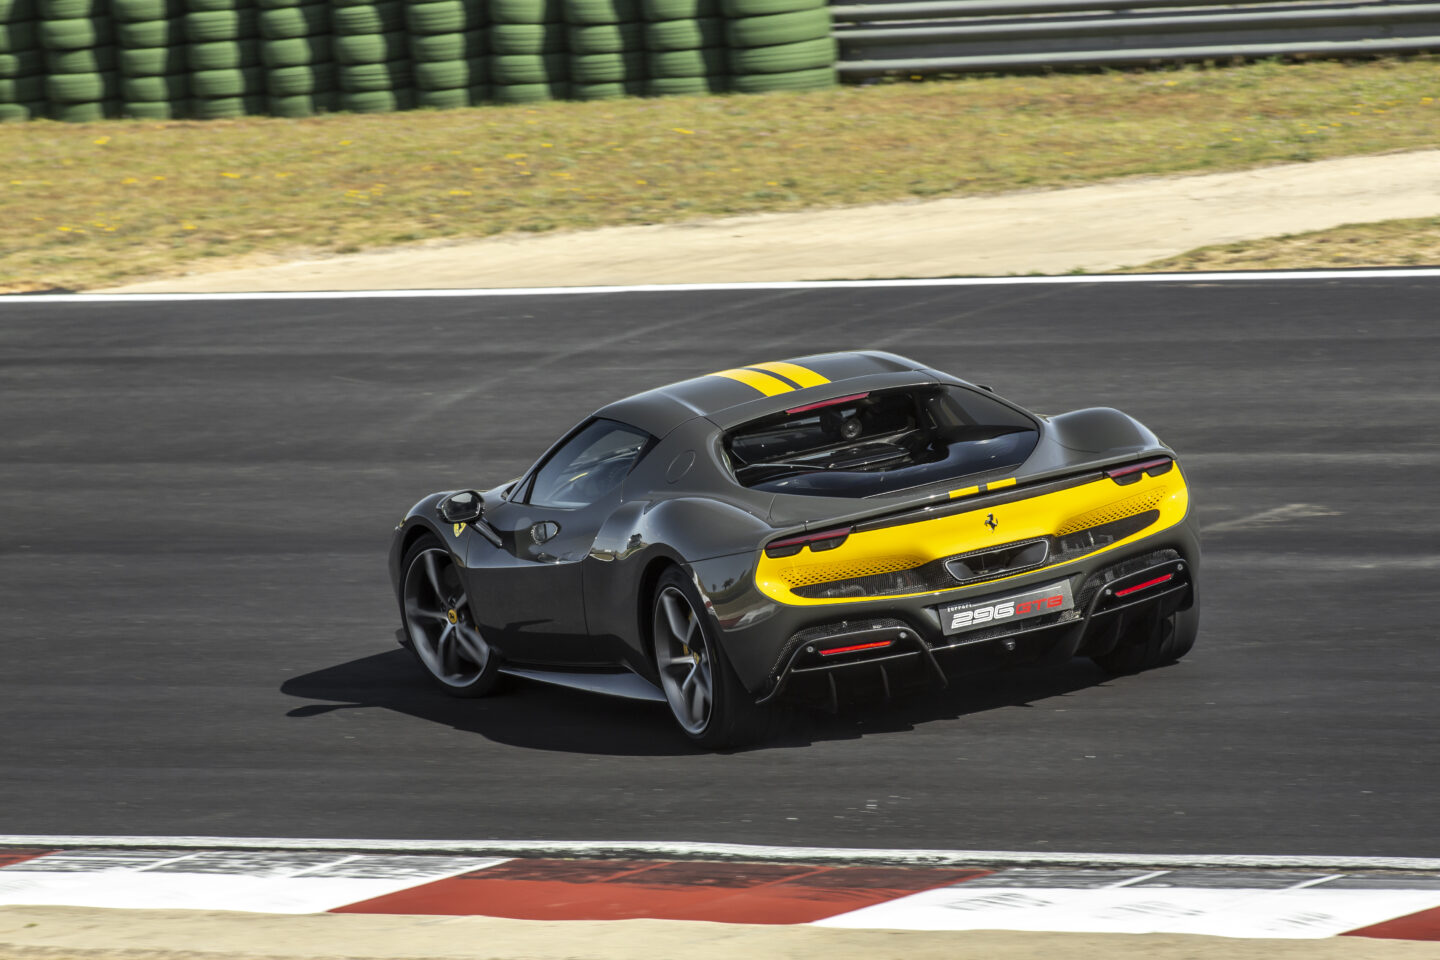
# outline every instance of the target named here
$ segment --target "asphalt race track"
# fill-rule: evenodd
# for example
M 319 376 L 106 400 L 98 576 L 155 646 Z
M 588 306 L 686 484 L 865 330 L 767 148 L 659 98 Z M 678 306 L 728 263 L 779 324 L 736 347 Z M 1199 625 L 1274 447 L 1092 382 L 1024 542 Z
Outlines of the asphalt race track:
M 1436 487 L 1440 278 L 1325 280 L 647 292 L 454 298 L 26 304 L 0 303 L 0 831 L 12 834 L 112 834 L 438 839 L 667 840 L 1035 851 L 1440 856 L 1440 657 L 1437 652 L 1440 503 Z M 1206 536 L 1201 642 L 1182 665 L 1111 681 L 1088 663 L 981 677 L 878 710 L 797 714 L 793 735 L 761 749 L 716 756 L 689 749 L 660 705 L 627 703 L 524 684 L 491 701 L 452 701 L 433 691 L 392 635 L 398 621 L 383 562 L 392 527 L 411 503 L 432 489 L 487 485 L 515 475 L 554 437 L 601 403 L 639 389 L 748 362 L 864 346 L 919 356 L 1047 413 L 1108 403 L 1139 416 L 1182 453 Z

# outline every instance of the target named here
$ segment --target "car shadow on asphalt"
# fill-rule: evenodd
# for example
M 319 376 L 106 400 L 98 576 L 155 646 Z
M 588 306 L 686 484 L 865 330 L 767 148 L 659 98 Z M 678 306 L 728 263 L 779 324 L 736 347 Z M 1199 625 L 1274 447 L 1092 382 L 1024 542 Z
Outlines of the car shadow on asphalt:
M 495 695 L 476 699 L 455 699 L 432 687 L 408 651 L 395 649 L 291 677 L 280 686 L 281 693 L 312 702 L 287 711 L 288 718 L 315 718 L 338 710 L 385 709 L 482 736 L 489 740 L 521 748 L 595 755 L 628 756 L 677 756 L 704 752 L 690 744 L 675 727 L 664 704 L 619 699 L 510 678 Z M 998 709 L 1019 708 L 1105 683 L 1110 677 L 1087 660 L 1077 659 L 1056 667 L 1019 667 L 961 678 L 943 689 L 915 688 L 900 691 L 889 701 L 846 706 L 835 712 L 799 706 L 784 706 L 775 738 L 747 749 L 757 750 L 805 747 L 817 742 L 841 740 L 909 730 L 919 726 Z

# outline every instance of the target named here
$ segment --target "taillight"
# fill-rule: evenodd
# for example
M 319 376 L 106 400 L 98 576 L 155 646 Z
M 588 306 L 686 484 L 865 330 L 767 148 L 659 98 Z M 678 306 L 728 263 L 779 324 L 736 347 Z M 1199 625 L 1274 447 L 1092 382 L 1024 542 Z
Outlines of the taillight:
M 772 559 L 777 559 L 795 555 L 808 546 L 813 552 L 817 552 L 834 549 L 842 544 L 851 532 L 852 528 L 846 527 L 775 541 L 765 547 L 765 554 Z
M 822 657 L 874 649 L 879 649 L 891 646 L 894 641 L 888 640 L 882 640 L 827 649 L 823 649 L 819 652 Z
M 1174 574 L 1166 574 L 1161 576 L 1127 588 L 1115 591 L 1115 597 L 1122 597 L 1169 581 L 1173 579 Z
M 1173 465 L 1173 459 L 1166 457 L 1122 466 L 1105 470 L 1106 476 L 1119 484 L 1123 485 L 1139 481 L 1141 473 L 1151 476 L 1159 476 L 1169 471 Z

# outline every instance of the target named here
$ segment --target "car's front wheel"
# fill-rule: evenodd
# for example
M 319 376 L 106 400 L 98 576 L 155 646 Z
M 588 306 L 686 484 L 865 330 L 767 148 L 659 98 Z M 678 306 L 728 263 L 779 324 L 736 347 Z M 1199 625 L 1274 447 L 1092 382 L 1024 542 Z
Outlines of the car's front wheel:
M 419 539 L 407 553 L 402 566 L 401 612 L 408 645 L 430 675 L 446 693 L 458 697 L 479 697 L 490 693 L 498 683 L 500 660 L 482 635 L 475 622 L 458 567 L 454 559 L 438 540 L 428 535 Z
M 651 619 L 652 648 L 664 695 L 675 721 L 693 742 L 711 749 L 740 746 L 767 736 L 772 710 L 756 704 L 735 673 L 715 637 L 715 630 L 703 614 L 704 607 L 696 587 L 676 568 L 663 575 L 656 587 Z
M 1191 650 L 1198 634 L 1199 618 L 1199 603 L 1195 602 L 1188 608 L 1156 622 L 1141 621 L 1134 624 L 1121 636 L 1114 648 L 1105 654 L 1092 657 L 1094 662 L 1109 673 L 1118 675 L 1135 673 L 1179 660 Z

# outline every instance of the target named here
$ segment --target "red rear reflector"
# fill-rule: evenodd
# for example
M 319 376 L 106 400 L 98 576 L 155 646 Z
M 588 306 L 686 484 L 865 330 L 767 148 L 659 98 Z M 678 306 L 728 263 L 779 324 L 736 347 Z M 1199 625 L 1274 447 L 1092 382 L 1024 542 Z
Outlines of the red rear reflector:
M 870 393 L 866 392 L 813 403 L 785 410 L 785 414 L 789 415 L 835 405 L 867 398 Z
M 1115 597 L 1122 597 L 1133 593 L 1173 579 L 1174 574 L 1167 574 L 1137 585 L 1121 590 L 1116 590 Z
M 1143 471 L 1156 470 L 1153 475 L 1159 475 L 1166 471 L 1157 469 L 1164 466 L 1167 470 L 1173 462 L 1170 458 L 1166 457 L 1128 465 L 1106 470 L 1106 476 L 1113 480 Z
M 835 648 L 820 650 L 821 656 L 828 656 L 866 650 L 883 648 L 892 645 L 893 641 L 885 640 Z
M 812 551 L 822 551 L 836 548 L 841 545 L 851 532 L 851 528 L 847 527 L 775 541 L 765 546 L 766 555 L 773 559 L 794 555 L 808 545 Z

